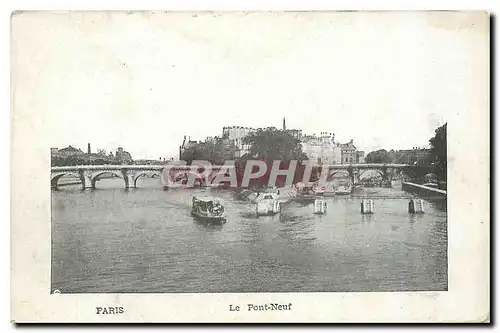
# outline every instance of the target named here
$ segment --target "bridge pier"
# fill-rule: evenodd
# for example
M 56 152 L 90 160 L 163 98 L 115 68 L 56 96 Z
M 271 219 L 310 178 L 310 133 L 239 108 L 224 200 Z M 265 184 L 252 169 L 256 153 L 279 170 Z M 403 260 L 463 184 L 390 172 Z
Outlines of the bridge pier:
M 136 186 L 136 173 L 132 170 L 125 168 L 122 169 L 123 178 L 125 182 L 125 189 L 135 188 Z
M 381 170 L 383 171 L 383 175 L 382 177 L 384 184 L 389 185 L 387 186 L 392 187 L 393 170 L 386 167 L 385 167 Z
M 352 171 L 352 178 L 351 180 L 353 185 L 358 185 L 359 183 L 359 171 L 355 169 L 355 170 Z
M 91 189 L 95 188 L 95 185 L 92 180 L 92 176 L 91 173 L 85 170 L 81 170 L 80 173 L 80 177 L 82 184 L 82 189 Z
M 393 174 L 392 173 L 388 173 L 387 178 L 388 181 L 391 182 L 392 182 L 393 178 Z
M 135 188 L 135 176 L 131 174 L 124 174 L 125 187 L 126 189 Z
M 359 184 L 359 170 L 356 168 L 349 167 L 348 169 L 349 177 L 351 181 L 352 185 L 356 185 Z

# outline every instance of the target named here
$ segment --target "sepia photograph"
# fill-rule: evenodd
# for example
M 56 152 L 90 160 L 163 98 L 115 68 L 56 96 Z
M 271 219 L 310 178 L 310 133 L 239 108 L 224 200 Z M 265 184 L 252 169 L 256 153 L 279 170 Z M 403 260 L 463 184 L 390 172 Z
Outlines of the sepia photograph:
M 122 147 L 108 153 L 104 148 L 92 153 L 91 142 L 85 151 L 72 146 L 51 149 L 52 247 L 52 290 L 63 293 L 110 292 L 126 293 L 131 292 L 253 292 L 404 291 L 447 290 L 446 143 L 446 123 L 435 129 L 435 135 L 408 149 L 385 149 L 379 146 L 367 154 L 355 146 L 353 139 L 345 143 L 335 141 L 335 133 L 304 134 L 301 129 L 287 129 L 285 117 L 282 127 L 253 128 L 244 126 L 226 126 L 217 134 L 198 141 L 186 135 L 180 139 L 179 155 L 153 159 L 137 158 Z M 189 121 L 177 127 L 187 132 L 194 127 Z M 383 142 L 393 141 L 387 134 Z M 311 124 L 320 128 L 324 123 Z
M 186 295 L 205 301 L 217 313 L 287 312 L 280 320 L 288 320 L 295 315 L 307 321 L 305 307 L 316 297 L 330 297 L 337 307 L 348 304 L 340 318 L 352 318 L 353 298 L 399 297 L 399 301 L 452 302 L 453 282 L 466 268 L 452 265 L 449 258 L 461 259 L 468 247 L 455 246 L 473 226 L 458 230 L 461 223 L 481 223 L 466 241 L 476 248 L 478 272 L 487 272 L 488 249 L 479 248 L 489 236 L 488 174 L 473 169 L 489 172 L 489 145 L 488 90 L 489 18 L 486 12 L 183 12 L 148 11 L 76 12 L 19 12 L 12 15 L 13 143 L 16 149 L 13 192 L 18 219 L 41 214 L 31 234 L 22 223 L 12 237 L 29 234 L 22 244 L 43 243 L 36 254 L 40 278 L 37 283 L 54 305 L 84 297 L 102 297 L 88 307 L 83 317 L 123 320 L 140 316 L 111 295 L 130 298 L 163 295 L 171 308 Z M 401 318 L 419 318 L 432 307 L 424 306 L 421 312 L 402 309 Z M 485 298 L 472 302 L 482 314 Z M 320 313 L 311 321 L 324 321 L 326 314 Z M 21 215 L 22 206 L 33 212 Z M 473 175 L 464 180 L 466 169 Z M 473 150 L 477 159 L 468 159 Z

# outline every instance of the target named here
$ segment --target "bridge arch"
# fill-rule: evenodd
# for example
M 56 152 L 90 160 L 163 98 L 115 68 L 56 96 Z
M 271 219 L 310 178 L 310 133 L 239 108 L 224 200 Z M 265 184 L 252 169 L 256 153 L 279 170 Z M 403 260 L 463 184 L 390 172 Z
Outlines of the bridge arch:
M 58 182 L 63 176 L 72 176 L 81 180 L 81 175 L 78 173 L 67 171 L 69 172 L 64 172 L 53 174 L 51 176 L 51 187 L 57 190 Z
M 331 181 L 333 180 L 333 176 L 337 174 L 344 174 L 345 176 L 350 178 L 350 173 L 348 169 L 336 169 L 328 173 L 327 181 Z
M 361 179 L 363 174 L 369 171 L 373 171 L 378 173 L 382 178 L 384 178 L 384 174 L 383 170 L 374 168 L 369 168 L 371 169 L 362 169 L 360 170 L 358 175 L 359 179 Z
M 81 181 L 83 189 L 91 188 L 95 188 L 97 180 L 101 179 L 103 174 L 110 174 L 124 180 L 125 188 L 129 188 L 136 185 L 138 176 L 141 174 L 154 174 L 162 176 L 164 173 L 164 166 L 154 165 L 78 165 L 76 166 L 71 166 L 51 167 L 51 183 L 52 187 L 57 187 L 57 184 L 61 177 L 65 175 L 71 175 Z
M 91 184 L 91 188 L 94 189 L 96 188 L 96 183 L 99 179 L 99 176 L 101 176 L 104 174 L 111 174 L 115 175 L 120 178 L 124 180 L 126 184 L 127 181 L 126 176 L 125 178 L 123 174 L 121 171 L 117 170 L 103 170 L 101 171 L 96 172 L 91 176 L 90 180 Z
M 156 175 L 161 178 L 162 176 L 161 172 L 157 171 L 143 171 L 134 176 L 133 181 L 133 187 L 136 188 L 137 188 L 137 183 L 139 178 L 149 176 Z

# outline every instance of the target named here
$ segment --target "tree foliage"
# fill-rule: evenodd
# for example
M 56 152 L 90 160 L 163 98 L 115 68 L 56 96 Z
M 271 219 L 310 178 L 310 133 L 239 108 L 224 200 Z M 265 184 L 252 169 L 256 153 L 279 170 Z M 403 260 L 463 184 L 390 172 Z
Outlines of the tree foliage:
M 218 138 L 216 140 L 212 141 L 199 142 L 190 146 L 183 150 L 181 157 L 182 160 L 187 161 L 188 164 L 195 160 L 201 160 L 211 162 L 212 164 L 219 165 L 223 164 L 225 160 L 230 160 L 234 159 L 234 154 L 237 149 L 235 146 L 230 144 L 222 139 Z
M 431 148 L 430 155 L 430 159 L 433 166 L 434 172 L 441 181 L 446 181 L 447 177 L 447 123 L 435 129 L 435 136 L 429 140 Z
M 247 158 L 256 158 L 268 161 L 278 160 L 283 161 L 297 160 L 301 161 L 307 159 L 307 155 L 303 151 L 299 140 L 288 132 L 271 127 L 272 128 L 260 129 L 244 138 L 243 143 L 250 145 L 249 152 Z
M 87 154 L 74 155 L 64 156 L 51 156 L 51 166 L 66 166 L 89 165 L 113 165 L 128 164 L 132 164 L 133 161 L 130 154 L 126 153 L 129 155 L 123 155 L 127 157 L 125 160 L 123 157 L 113 157 L 112 155 L 104 156 L 98 156 L 97 159 L 94 155 L 91 159 Z
M 87 165 L 89 164 L 88 159 L 83 158 L 82 156 L 72 155 L 71 156 L 65 157 L 52 156 L 51 159 L 51 166 L 70 166 L 83 165 Z
M 366 157 L 365 159 L 366 163 L 392 163 L 393 161 L 393 156 L 388 152 L 384 149 L 380 149 L 380 150 L 370 152 Z

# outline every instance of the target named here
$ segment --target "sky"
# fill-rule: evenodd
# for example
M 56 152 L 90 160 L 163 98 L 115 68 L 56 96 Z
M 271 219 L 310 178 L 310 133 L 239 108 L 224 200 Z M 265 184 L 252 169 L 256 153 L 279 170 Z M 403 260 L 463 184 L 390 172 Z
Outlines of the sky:
M 178 149 L 185 134 L 195 140 L 202 140 L 209 136 L 221 135 L 223 126 L 280 127 L 285 116 L 288 128 L 302 129 L 306 133 L 334 132 L 338 142 L 353 140 L 358 149 L 368 152 L 378 149 L 408 149 L 416 146 L 426 147 L 436 128 L 445 123 L 458 106 L 454 96 L 465 93 L 466 86 L 454 83 L 473 78 L 472 53 L 468 51 L 478 42 L 468 16 L 457 13 L 443 23 L 438 14 L 400 13 L 232 13 L 97 13 L 50 14 L 36 16 L 16 32 L 13 47 L 21 56 L 26 78 L 34 88 L 29 101 L 43 113 L 43 120 L 51 130 L 49 142 L 52 147 L 75 146 L 85 150 L 89 142 L 94 152 L 99 148 L 112 151 L 121 146 L 136 158 L 178 157 Z

